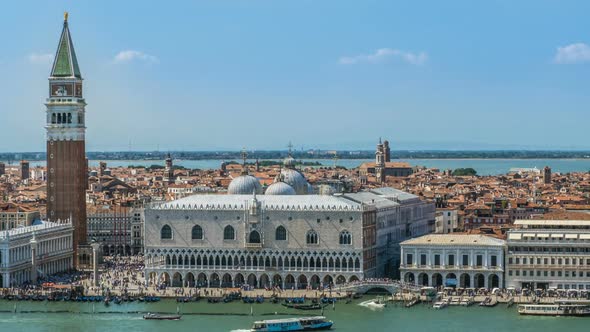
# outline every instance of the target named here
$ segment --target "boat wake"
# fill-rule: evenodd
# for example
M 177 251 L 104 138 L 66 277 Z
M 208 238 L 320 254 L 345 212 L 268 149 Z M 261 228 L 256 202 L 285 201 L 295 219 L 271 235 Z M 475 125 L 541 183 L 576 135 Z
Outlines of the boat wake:
M 378 302 L 376 299 L 372 299 L 374 300 L 370 300 L 364 301 L 358 304 L 360 306 L 373 310 L 379 310 L 383 309 L 386 305 Z
M 251 330 L 249 329 L 236 329 L 234 330 L 229 331 L 231 332 L 251 332 Z

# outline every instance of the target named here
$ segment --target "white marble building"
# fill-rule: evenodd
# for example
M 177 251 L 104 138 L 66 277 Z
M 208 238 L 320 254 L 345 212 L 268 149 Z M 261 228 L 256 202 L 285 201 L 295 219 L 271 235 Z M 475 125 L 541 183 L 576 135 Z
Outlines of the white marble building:
M 420 285 L 437 287 L 442 286 L 454 286 L 466 288 L 487 288 L 504 287 L 504 253 L 505 241 L 482 235 L 460 234 L 431 234 L 401 242 L 401 248 L 403 261 L 400 270 L 404 281 Z
M 420 201 L 417 197 L 389 188 L 384 188 L 362 193 L 335 195 L 307 195 L 303 193 L 305 185 L 294 191 L 288 190 L 291 194 L 257 195 L 196 195 L 170 202 L 151 205 L 145 211 L 145 240 L 146 274 L 148 282 L 155 283 L 163 282 L 173 286 L 192 285 L 229 287 L 249 284 L 256 287 L 279 286 L 286 288 L 303 288 L 359 280 L 365 277 L 383 276 L 385 269 L 379 265 L 393 264 L 395 252 L 387 249 L 403 239 L 429 232 L 434 222 L 434 204 Z M 239 190 L 256 192 L 256 186 Z
M 590 220 L 515 220 L 516 228 L 508 231 L 507 250 L 507 287 L 535 289 L 590 289 Z
M 36 221 L 33 225 L 29 226 L 16 228 L 0 232 L 0 284 L 3 288 L 17 286 L 27 282 L 36 282 L 37 278 L 73 269 L 73 247 L 72 243 L 73 229 L 71 223 L 56 223 L 44 221 Z

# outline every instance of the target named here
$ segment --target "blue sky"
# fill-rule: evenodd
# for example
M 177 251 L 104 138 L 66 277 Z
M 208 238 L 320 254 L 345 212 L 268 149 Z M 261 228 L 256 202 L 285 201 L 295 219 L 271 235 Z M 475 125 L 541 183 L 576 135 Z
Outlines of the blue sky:
M 393 149 L 590 149 L 588 126 L 590 118 L 590 1 L 392 1 L 299 0 L 185 1 L 21 1 L 4 2 L 0 23 L 0 36 L 4 44 L 0 56 L 0 104 L 0 151 L 41 151 L 45 150 L 44 111 L 48 76 L 66 10 L 70 12 L 70 28 L 85 83 L 87 106 L 87 150 L 147 150 L 284 149 L 290 140 L 298 148 L 372 148 L 380 135 L 391 140 Z

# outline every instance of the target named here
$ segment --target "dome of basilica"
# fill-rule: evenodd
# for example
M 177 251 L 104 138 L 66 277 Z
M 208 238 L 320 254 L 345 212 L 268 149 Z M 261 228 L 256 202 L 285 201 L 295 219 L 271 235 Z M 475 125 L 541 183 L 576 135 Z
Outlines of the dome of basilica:
M 286 183 L 284 182 L 276 182 L 272 184 L 266 189 L 265 195 L 296 195 L 296 193 L 295 189 Z
M 288 168 L 294 168 L 296 164 L 296 160 L 291 156 L 289 155 L 288 157 L 283 160 L 283 165 Z
M 232 180 L 228 188 L 228 194 L 237 195 L 249 195 L 256 191 L 257 195 L 262 193 L 262 188 L 257 178 L 253 176 L 249 175 L 241 175 L 236 178 Z
M 298 171 L 294 169 L 287 168 L 281 170 L 281 177 L 282 181 L 291 186 L 295 190 L 296 194 L 301 195 L 308 194 L 308 183 L 304 176 Z

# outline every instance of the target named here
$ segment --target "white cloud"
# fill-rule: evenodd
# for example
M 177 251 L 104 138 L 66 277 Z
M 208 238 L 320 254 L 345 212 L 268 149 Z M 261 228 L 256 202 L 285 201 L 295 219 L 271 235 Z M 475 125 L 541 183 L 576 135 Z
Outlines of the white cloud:
M 132 50 L 124 50 L 115 55 L 113 62 L 116 63 L 126 63 L 138 60 L 150 63 L 158 63 L 159 59 L 155 56 L 144 53 L 140 51 Z
M 44 53 L 32 53 L 27 56 L 27 58 L 30 63 L 37 64 L 51 64 L 55 55 L 48 53 L 42 54 Z
M 569 45 L 557 48 L 557 52 L 554 59 L 555 63 L 562 64 L 573 64 L 577 63 L 590 62 L 590 46 L 584 43 L 575 43 Z
M 377 50 L 372 54 L 367 55 L 363 54 L 354 56 L 347 56 L 339 58 L 339 63 L 345 65 L 349 65 L 363 63 L 368 63 L 373 64 L 382 62 L 390 58 L 397 58 L 403 61 L 413 65 L 420 65 L 424 64 L 428 60 L 428 56 L 425 52 L 415 53 L 394 49 L 387 48 L 382 48 Z

